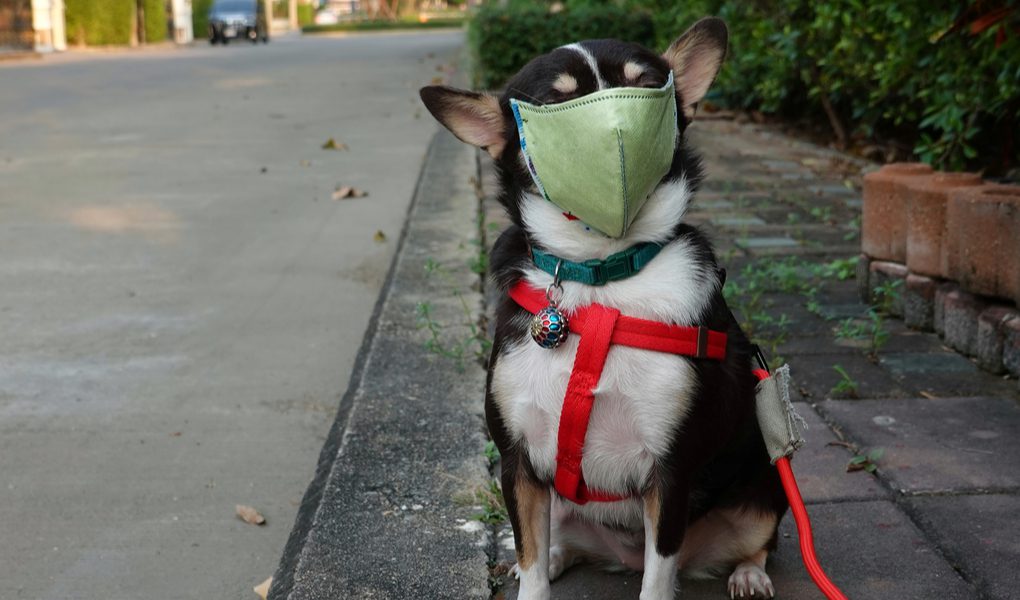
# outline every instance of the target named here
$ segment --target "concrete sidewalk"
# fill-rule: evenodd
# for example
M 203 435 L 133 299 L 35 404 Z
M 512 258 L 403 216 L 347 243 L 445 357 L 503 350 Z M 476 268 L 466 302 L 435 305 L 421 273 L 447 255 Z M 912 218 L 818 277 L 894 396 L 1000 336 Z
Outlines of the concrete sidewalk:
M 988 375 L 929 335 L 908 330 L 898 321 L 871 315 L 858 299 L 851 258 L 858 254 L 861 163 L 760 127 L 721 120 L 701 120 L 690 133 L 705 156 L 709 177 L 688 218 L 713 234 L 721 260 L 728 269 L 730 301 L 773 357 L 792 364 L 796 405 L 808 423 L 807 444 L 793 464 L 813 518 L 819 557 L 832 577 L 853 600 L 1010 598 L 1020 583 L 1015 567 L 1020 554 L 1018 538 L 1020 423 L 1016 382 Z M 505 578 L 513 547 L 509 526 L 470 520 L 486 508 L 463 494 L 487 485 L 479 414 L 484 373 L 472 364 L 460 374 L 456 362 L 429 348 L 429 330 L 411 326 L 416 301 L 437 303 L 436 320 L 451 325 L 439 334 L 446 345 L 471 334 L 463 309 L 484 306 L 467 288 L 480 284 L 467 268 L 477 243 L 490 243 L 507 221 L 493 199 L 495 181 L 489 161 L 442 133 L 430 153 L 402 247 L 365 350 L 366 358 L 329 440 L 280 570 L 273 598 L 516 598 L 517 584 Z M 606 600 L 638 597 L 639 575 L 608 575 L 580 565 L 552 585 L 555 598 Z M 796 530 L 789 518 L 782 523 L 779 551 L 770 558 L 769 569 L 781 599 L 821 598 L 801 564 Z M 682 582 L 684 599 L 726 598 L 725 580 Z M 421 275 L 430 258 L 451 270 L 444 285 Z M 478 159 L 481 205 L 464 186 Z M 847 473 L 854 456 L 876 467 Z

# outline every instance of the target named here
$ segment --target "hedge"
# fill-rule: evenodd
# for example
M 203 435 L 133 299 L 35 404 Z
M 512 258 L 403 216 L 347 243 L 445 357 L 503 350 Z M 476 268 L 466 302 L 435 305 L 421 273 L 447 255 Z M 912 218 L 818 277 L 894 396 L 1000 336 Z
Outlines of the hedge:
M 152 43 L 166 40 L 168 36 L 168 23 L 166 9 L 166 2 L 163 0 L 142 0 L 144 15 L 144 38 L 146 43 Z
M 134 0 L 65 0 L 66 33 L 69 43 L 80 45 L 123 45 L 131 42 L 132 20 L 134 16 Z
M 800 119 L 805 117 L 829 125 L 839 143 L 864 146 L 877 139 L 906 144 L 900 160 L 912 150 L 916 157 L 944 168 L 971 168 L 999 175 L 1020 164 L 1020 0 L 978 3 L 961 0 L 934 0 L 930 2 L 900 2 L 889 0 L 624 0 L 624 9 L 612 2 L 568 0 L 565 12 L 551 15 L 544 7 L 500 9 L 486 5 L 479 12 L 470 30 L 479 68 L 478 83 L 484 87 L 497 86 L 532 57 L 567 42 L 591 37 L 610 37 L 646 41 L 647 31 L 639 35 L 629 27 L 651 15 L 655 26 L 649 46 L 663 49 L 699 17 L 715 14 L 726 20 L 730 28 L 730 55 L 708 99 L 724 106 L 755 110 Z M 565 27 L 593 14 L 616 15 L 590 28 Z
M 752 0 L 692 0 L 681 5 L 663 0 L 639 4 L 660 4 L 657 21 L 660 46 L 702 15 L 715 14 L 726 20 L 731 28 L 731 54 L 716 86 L 717 98 L 725 105 L 799 117 L 806 114 L 830 125 L 839 142 L 863 144 L 874 138 L 904 140 L 918 158 L 945 168 L 987 169 L 991 173 L 1002 173 L 1018 164 L 1020 131 L 1020 23 L 1020 1 L 996 2 L 1007 10 L 997 16 L 991 9 L 977 10 L 982 5 L 963 1 L 899 2 L 891 0 Z
M 297 11 L 298 22 L 300 26 L 303 26 L 313 24 L 316 10 L 316 7 L 310 4 L 298 4 Z
M 192 0 L 192 14 L 193 36 L 196 39 L 204 39 L 208 37 L 208 11 L 212 4 L 212 0 Z
M 532 58 L 564 44 L 583 39 L 602 38 L 614 38 L 632 41 L 651 46 L 656 42 L 654 25 L 651 14 L 614 5 L 568 7 L 560 12 L 552 13 L 542 6 L 512 4 L 504 9 L 487 3 L 479 8 L 469 26 L 469 39 L 476 66 L 476 85 L 485 88 L 497 88 Z
M 359 31 L 395 30 L 406 29 L 425 29 L 459 27 L 463 25 L 464 20 L 459 18 L 454 19 L 441 18 L 443 19 L 432 19 L 424 22 L 417 20 L 368 20 L 344 22 L 330 25 L 309 25 L 302 27 L 302 32 L 307 34 L 338 32 Z

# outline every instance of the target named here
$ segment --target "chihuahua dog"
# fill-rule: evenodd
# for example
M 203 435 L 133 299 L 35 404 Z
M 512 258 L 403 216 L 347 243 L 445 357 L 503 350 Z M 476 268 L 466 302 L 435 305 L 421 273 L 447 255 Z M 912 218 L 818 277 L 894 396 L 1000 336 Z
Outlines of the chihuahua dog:
M 788 507 L 779 478 L 770 463 L 755 414 L 754 350 L 727 307 L 721 292 L 724 276 L 706 236 L 683 219 L 703 174 L 698 155 L 685 145 L 685 132 L 726 55 L 728 31 L 721 19 L 705 18 L 693 25 L 661 55 L 633 43 L 594 39 L 566 45 L 534 59 L 510 80 L 501 97 L 435 85 L 421 89 L 421 97 L 432 114 L 459 139 L 488 151 L 498 169 L 501 201 L 513 223 L 496 242 L 491 258 L 491 276 L 504 293 L 496 314 L 496 332 L 488 376 L 486 412 L 488 428 L 502 456 L 502 488 L 515 538 L 520 600 L 549 599 L 552 579 L 582 560 L 614 570 L 642 571 L 641 600 L 674 599 L 679 573 L 698 578 L 729 574 L 728 591 L 732 597 L 773 597 L 774 588 L 765 570 L 767 554 L 776 547 L 778 523 Z M 565 320 L 593 305 L 606 314 L 725 334 L 725 355 L 713 360 L 695 352 L 671 353 L 614 343 L 592 385 L 579 471 L 590 493 L 584 498 L 560 490 L 558 471 L 563 465 L 561 418 L 577 364 L 588 359 L 577 354 L 589 333 L 540 339 L 531 313 L 510 292 L 521 287 L 548 292 L 551 308 Z M 587 195 L 599 194 L 604 170 L 617 172 L 613 185 L 639 178 L 658 157 L 640 155 L 642 143 L 632 143 L 615 124 L 608 136 L 619 135 L 619 157 L 613 139 L 604 148 L 591 144 L 584 129 L 602 127 L 609 113 L 580 113 L 581 109 L 623 106 L 621 123 L 647 120 L 639 98 L 652 97 L 668 119 L 639 135 L 667 143 L 662 172 L 652 170 L 650 191 L 640 189 L 625 208 L 611 208 L 616 221 L 596 227 L 605 209 L 587 209 L 588 196 L 559 202 L 552 191 L 567 199 L 572 186 L 585 185 Z M 562 276 L 563 264 L 588 265 L 651 244 L 659 251 L 618 278 L 600 282 Z M 580 106 L 568 128 L 558 119 L 554 135 L 527 129 L 542 123 L 537 111 L 553 114 Z M 536 144 L 552 138 L 560 145 L 553 155 L 537 154 Z M 589 169 L 566 186 L 557 170 Z M 615 103 L 599 104 L 609 94 Z

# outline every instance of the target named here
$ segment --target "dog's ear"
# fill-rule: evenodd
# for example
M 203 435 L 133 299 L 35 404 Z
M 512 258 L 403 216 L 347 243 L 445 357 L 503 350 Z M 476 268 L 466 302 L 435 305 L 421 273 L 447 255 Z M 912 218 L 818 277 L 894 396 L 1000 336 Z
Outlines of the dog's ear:
M 505 124 L 498 99 L 491 95 L 461 90 L 444 86 L 428 86 L 420 89 L 420 96 L 426 107 L 435 118 L 461 140 L 486 150 L 494 158 L 499 158 L 506 144 Z
M 707 17 L 698 21 L 672 43 L 663 55 L 673 71 L 676 88 L 683 103 L 682 109 L 687 119 L 692 119 L 698 102 L 702 99 L 717 75 L 727 51 L 728 41 L 728 31 L 724 20 L 714 17 Z

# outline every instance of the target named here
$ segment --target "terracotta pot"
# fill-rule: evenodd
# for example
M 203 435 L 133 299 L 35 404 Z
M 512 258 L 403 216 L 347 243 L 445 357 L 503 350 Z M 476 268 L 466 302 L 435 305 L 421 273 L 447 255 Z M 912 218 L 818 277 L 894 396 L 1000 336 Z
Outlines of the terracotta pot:
M 958 188 L 950 191 L 946 212 L 945 259 L 945 273 L 966 289 L 974 293 L 1012 299 L 1020 303 L 1020 186 L 984 185 L 977 187 Z
M 906 258 L 906 242 L 907 202 L 903 185 L 912 180 L 930 178 L 933 173 L 931 167 L 922 163 L 893 163 L 865 176 L 864 181 L 862 219 L 862 252 L 874 258 L 904 263 Z
M 908 199 L 906 243 L 906 264 L 911 272 L 932 277 L 946 277 L 943 267 L 945 217 L 949 191 L 955 188 L 980 185 L 983 181 L 977 173 L 936 173 L 930 178 L 916 178 L 908 181 L 905 185 Z

